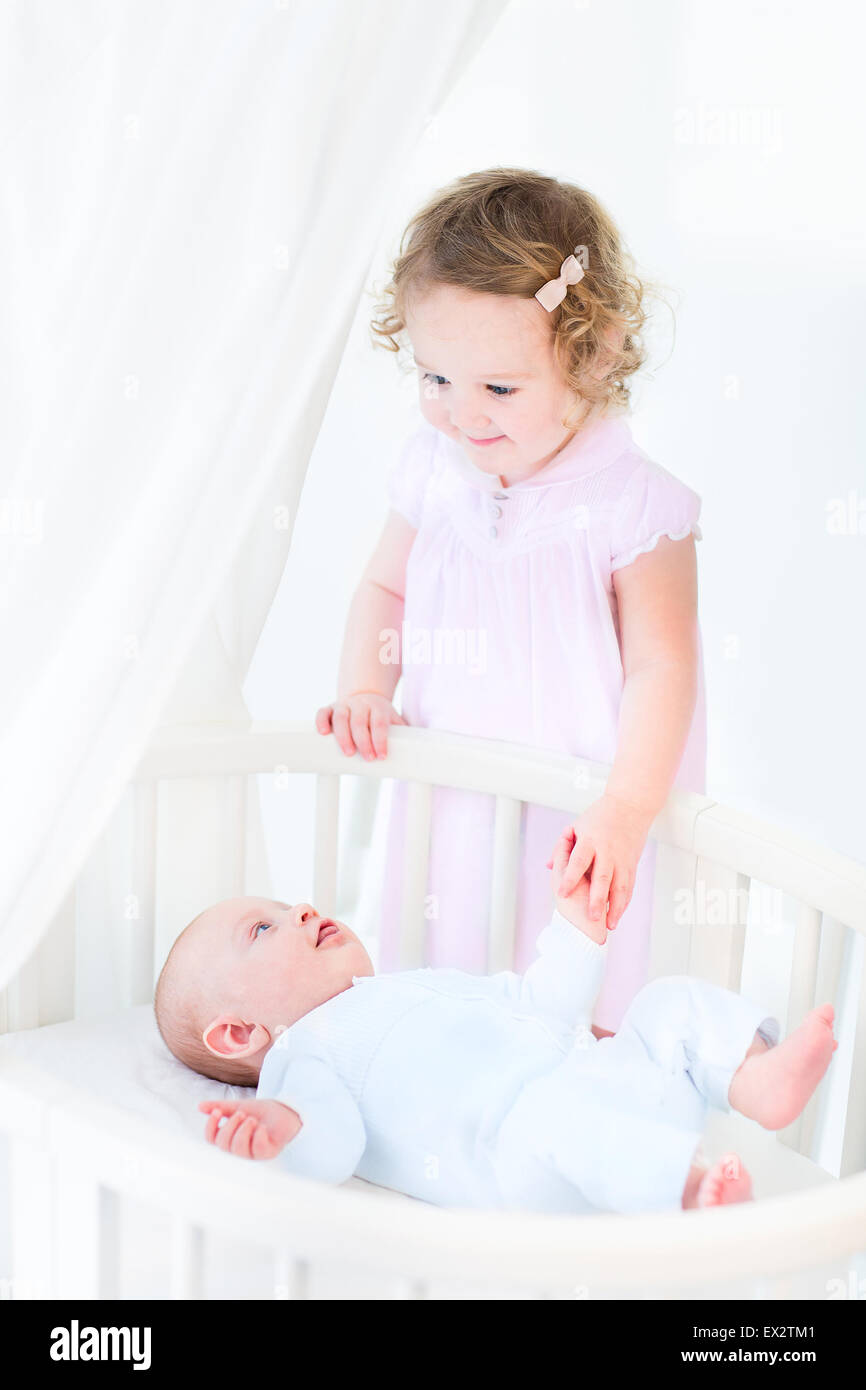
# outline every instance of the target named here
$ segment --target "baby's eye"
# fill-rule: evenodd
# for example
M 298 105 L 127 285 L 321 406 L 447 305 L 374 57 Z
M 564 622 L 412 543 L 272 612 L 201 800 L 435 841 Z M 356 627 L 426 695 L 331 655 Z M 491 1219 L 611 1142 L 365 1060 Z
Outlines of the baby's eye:
M 516 392 L 516 388 L 497 386 L 489 386 L 489 389 L 495 394 L 501 393 L 506 396 L 512 395 Z
M 268 930 L 271 924 L 270 923 L 260 922 L 253 929 L 253 939 L 257 939 L 259 931 L 264 931 Z

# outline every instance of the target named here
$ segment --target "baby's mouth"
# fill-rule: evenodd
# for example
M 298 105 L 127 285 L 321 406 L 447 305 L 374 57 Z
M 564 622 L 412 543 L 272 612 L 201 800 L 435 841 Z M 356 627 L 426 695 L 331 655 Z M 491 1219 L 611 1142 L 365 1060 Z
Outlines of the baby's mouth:
M 329 919 L 323 919 L 318 930 L 316 944 L 317 949 L 326 941 L 340 934 L 339 928 L 334 922 Z

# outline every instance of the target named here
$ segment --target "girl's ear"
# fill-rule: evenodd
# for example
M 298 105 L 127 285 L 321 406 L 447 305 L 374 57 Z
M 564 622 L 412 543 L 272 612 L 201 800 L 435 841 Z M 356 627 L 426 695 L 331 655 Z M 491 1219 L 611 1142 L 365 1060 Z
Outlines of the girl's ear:
M 202 1040 L 207 1049 L 215 1056 L 225 1058 L 240 1058 L 258 1052 L 270 1043 L 270 1033 L 263 1025 L 247 1023 L 235 1015 L 223 1014 L 214 1018 L 202 1032 Z

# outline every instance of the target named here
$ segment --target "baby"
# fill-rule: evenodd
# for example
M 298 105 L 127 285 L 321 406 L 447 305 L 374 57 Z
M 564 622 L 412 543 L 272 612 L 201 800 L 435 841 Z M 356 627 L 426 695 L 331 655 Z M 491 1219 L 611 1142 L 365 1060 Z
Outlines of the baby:
M 176 940 L 158 980 L 154 1006 L 161 1034 L 173 1053 L 194 1070 L 227 1083 L 258 1086 L 256 1100 L 202 1101 L 207 1141 L 242 1158 L 278 1160 L 290 1172 L 339 1184 L 353 1174 L 436 1204 L 577 1212 L 595 1210 L 627 1212 L 716 1206 L 750 1199 L 750 1177 L 734 1153 L 707 1167 L 699 1155 L 707 1106 L 735 1110 L 774 1131 L 798 1116 L 824 1075 L 836 1046 L 831 1005 L 819 1007 L 781 1044 L 777 1022 L 754 1003 L 709 983 L 681 976 L 656 979 L 636 994 L 616 1035 L 596 1040 L 589 1027 L 605 964 L 607 928 L 589 916 L 587 877 L 565 898 L 557 892 L 573 847 L 564 841 L 553 860 L 553 916 L 539 937 L 537 958 L 522 977 L 508 971 L 486 977 L 432 968 L 376 976 L 363 944 L 345 924 L 319 915 L 312 906 L 247 897 L 222 902 L 201 913 Z

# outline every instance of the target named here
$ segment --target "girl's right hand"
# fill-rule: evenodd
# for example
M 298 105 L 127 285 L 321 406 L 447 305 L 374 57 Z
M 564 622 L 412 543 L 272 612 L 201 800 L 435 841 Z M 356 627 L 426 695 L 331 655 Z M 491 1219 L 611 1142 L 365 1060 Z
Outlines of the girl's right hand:
M 342 752 L 350 758 L 357 751 L 367 760 L 387 757 L 387 731 L 391 724 L 407 725 L 407 721 L 395 710 L 391 702 L 377 691 L 357 691 L 332 704 L 319 709 L 316 715 L 316 727 L 318 732 L 325 735 L 332 732 Z
M 589 912 L 590 892 L 589 878 L 585 873 L 567 897 L 560 894 L 561 884 L 576 842 L 576 833 L 570 825 L 560 837 L 548 866 L 552 868 L 551 882 L 556 910 L 577 928 L 599 944 L 604 944 L 607 934 L 606 923 L 592 919 Z

